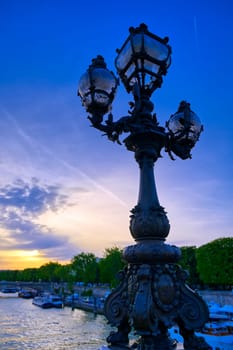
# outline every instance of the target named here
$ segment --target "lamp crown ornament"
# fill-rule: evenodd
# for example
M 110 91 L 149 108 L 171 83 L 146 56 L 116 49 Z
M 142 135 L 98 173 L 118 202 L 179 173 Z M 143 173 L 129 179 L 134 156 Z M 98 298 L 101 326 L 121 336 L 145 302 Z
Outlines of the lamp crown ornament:
M 120 274 L 120 284 L 108 297 L 105 303 L 105 315 L 112 326 L 117 327 L 117 331 L 111 333 L 107 339 L 111 349 L 166 350 L 171 350 L 177 347 L 168 335 L 168 329 L 177 323 L 184 340 L 184 350 L 210 350 L 208 345 L 202 338 L 195 336 L 195 331 L 201 328 L 208 319 L 208 308 L 200 296 L 185 285 L 187 275 L 177 263 L 181 255 L 180 248 L 164 243 L 170 231 L 170 224 L 165 210 L 160 204 L 157 193 L 154 175 L 154 164 L 161 156 L 162 149 L 168 152 L 170 158 L 174 160 L 173 153 L 182 159 L 191 158 L 191 150 L 198 140 L 203 128 L 199 118 L 190 108 L 190 103 L 182 100 L 177 110 L 166 123 L 165 127 L 160 126 L 155 113 L 153 113 L 154 105 L 150 99 L 153 92 L 162 85 L 162 79 L 171 64 L 171 48 L 168 44 L 168 38 L 161 38 L 149 31 L 147 25 L 143 24 L 135 28 L 130 26 L 128 38 L 117 52 L 115 63 L 117 72 L 127 92 L 132 94 L 134 100 L 130 104 L 128 114 L 114 121 L 111 111 L 119 80 L 107 67 L 103 57 L 99 55 L 94 59 L 88 69 L 80 78 L 78 89 L 78 93 L 85 108 L 92 126 L 101 131 L 112 141 L 121 144 L 120 137 L 124 132 L 128 135 L 123 141 L 126 148 L 134 154 L 139 167 L 140 175 L 138 201 L 135 207 L 131 210 L 130 219 L 130 232 L 136 243 L 123 249 L 123 257 L 128 265 Z M 130 344 L 128 335 L 132 327 L 139 338 L 134 344 Z
M 116 122 L 113 121 L 112 106 L 120 80 L 108 69 L 103 57 L 100 55 L 93 59 L 86 73 L 81 76 L 78 88 L 78 93 L 87 112 L 91 114 L 88 118 L 91 122 L 92 126 L 104 132 L 111 141 L 121 144 L 119 137 L 122 133 L 134 132 L 140 129 L 150 128 L 159 131 L 165 130 L 158 123 L 156 115 L 152 113 L 154 106 L 150 98 L 155 89 L 161 87 L 162 81 L 162 76 L 166 74 L 171 62 L 171 48 L 168 44 L 168 37 L 162 38 L 148 31 L 148 27 L 144 23 L 137 27 L 129 27 L 130 34 L 120 49 L 116 49 L 118 54 L 115 60 L 115 65 L 120 78 L 128 93 L 132 93 L 134 101 L 130 103 L 130 109 L 127 116 L 122 117 Z M 182 101 L 179 106 L 178 111 L 172 115 L 166 125 L 168 131 L 165 135 L 165 151 L 167 151 L 171 159 L 175 160 L 173 153 L 182 159 L 191 158 L 191 150 L 198 140 L 203 128 L 197 115 L 191 110 L 188 102 Z M 106 119 L 104 121 L 104 115 L 109 113 Z

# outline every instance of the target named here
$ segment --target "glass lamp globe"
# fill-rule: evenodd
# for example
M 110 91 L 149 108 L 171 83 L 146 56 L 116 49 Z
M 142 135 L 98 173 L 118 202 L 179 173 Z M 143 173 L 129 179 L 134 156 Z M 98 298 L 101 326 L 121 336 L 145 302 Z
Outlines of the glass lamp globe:
M 184 101 L 182 101 L 176 113 L 172 115 L 166 125 L 168 129 L 170 138 L 170 149 L 177 155 L 183 159 L 190 158 L 191 156 L 190 152 L 198 140 L 202 131 L 203 131 L 203 126 L 199 118 L 190 108 L 190 104 Z
M 171 63 L 171 47 L 167 44 L 168 38 L 163 39 L 149 32 L 145 24 L 142 24 L 136 28 L 131 27 L 129 30 L 130 34 L 121 49 L 117 50 L 118 54 L 115 60 L 115 65 L 119 75 L 128 92 L 132 91 L 136 83 L 141 93 L 150 97 L 153 91 L 162 85 L 162 75 L 166 74 L 167 70 Z
M 118 83 L 117 79 L 113 73 L 107 69 L 106 64 L 102 56 L 98 55 L 95 59 L 92 60 L 92 63 L 89 67 L 86 73 L 81 76 L 78 86 L 78 94 L 82 101 L 83 105 L 89 113 L 96 113 L 105 114 L 111 109 L 111 105 L 115 96 L 116 91 Z

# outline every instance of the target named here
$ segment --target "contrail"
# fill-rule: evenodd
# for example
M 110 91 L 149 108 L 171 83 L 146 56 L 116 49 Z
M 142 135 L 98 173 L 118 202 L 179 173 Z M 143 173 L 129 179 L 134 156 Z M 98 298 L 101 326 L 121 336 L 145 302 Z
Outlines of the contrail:
M 198 31 L 197 26 L 197 18 L 195 15 L 193 19 L 194 27 L 194 35 L 196 47 L 198 53 L 200 52 L 199 45 Z
M 126 203 L 123 201 L 111 191 L 109 190 L 105 187 L 101 185 L 91 178 L 86 174 L 82 171 L 76 167 L 75 167 L 64 160 L 59 159 L 60 162 L 67 168 L 71 170 L 75 171 L 79 174 L 85 179 L 87 180 L 93 185 L 97 188 L 99 189 L 110 197 L 112 198 L 125 207 L 128 207 Z
M 19 135 L 28 143 L 32 146 L 36 145 L 35 144 L 35 141 L 26 133 L 24 131 L 19 125 L 18 123 L 11 113 L 10 113 L 6 110 L 2 108 L 2 110 L 8 119 L 14 126 Z
M 8 119 L 14 126 L 17 132 L 29 145 L 38 149 L 38 147 L 45 153 L 54 159 L 58 162 L 63 166 L 70 170 L 74 171 L 87 181 L 107 195 L 112 198 L 123 206 L 128 208 L 127 204 L 111 191 L 94 180 L 89 176 L 78 168 L 74 166 L 66 161 L 58 157 L 48 148 L 43 145 L 40 144 L 36 141 L 29 135 L 28 135 L 18 123 L 16 119 L 15 119 L 13 115 L 4 109 L 2 109 Z

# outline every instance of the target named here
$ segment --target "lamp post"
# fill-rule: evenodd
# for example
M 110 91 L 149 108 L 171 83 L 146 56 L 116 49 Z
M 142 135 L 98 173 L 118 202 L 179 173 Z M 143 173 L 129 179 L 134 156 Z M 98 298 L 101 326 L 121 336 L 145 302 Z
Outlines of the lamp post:
M 136 243 L 124 249 L 123 256 L 127 263 L 127 268 L 120 272 L 120 284 L 109 296 L 105 303 L 105 315 L 111 325 L 117 328 L 117 332 L 111 332 L 107 340 L 111 349 L 169 350 L 177 347 L 168 335 L 168 329 L 177 323 L 184 340 L 184 350 L 210 349 L 204 338 L 195 336 L 195 330 L 199 330 L 208 319 L 208 309 L 202 298 L 185 284 L 187 273 L 177 265 L 181 254 L 180 249 L 164 242 L 170 231 L 170 225 L 165 211 L 158 199 L 154 177 L 154 164 L 160 156 L 160 152 L 164 148 L 173 160 L 174 154 L 183 159 L 191 158 L 191 150 L 198 139 L 203 128 L 198 117 L 190 108 L 190 104 L 184 101 L 180 103 L 178 110 L 169 120 L 166 124 L 166 128 L 159 126 L 150 97 L 157 88 L 161 87 L 162 79 L 171 63 L 171 48 L 168 44 L 168 38 L 163 39 L 149 32 L 146 24 L 142 24 L 138 27 L 129 29 L 130 34 L 121 49 L 117 50 L 115 64 L 118 74 L 128 93 L 132 93 L 134 99 L 128 115 L 114 122 L 111 107 L 119 82 L 112 71 L 108 70 L 102 56 L 97 56 L 92 62 L 87 71 L 80 79 L 78 93 L 84 106 L 89 114 L 88 118 L 93 127 L 105 133 L 110 140 L 121 144 L 120 137 L 121 133 L 129 133 L 123 142 L 128 150 L 134 152 L 140 171 L 140 180 L 138 200 L 137 205 L 131 210 L 130 223 L 130 232 Z M 135 344 L 130 344 L 128 335 L 132 329 L 139 336 Z

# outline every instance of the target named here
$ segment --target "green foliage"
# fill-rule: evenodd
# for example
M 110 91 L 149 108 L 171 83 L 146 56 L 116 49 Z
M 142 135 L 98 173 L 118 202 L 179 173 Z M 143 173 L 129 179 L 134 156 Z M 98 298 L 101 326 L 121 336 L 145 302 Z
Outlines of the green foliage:
M 93 295 L 93 293 L 92 289 L 87 289 L 89 290 L 85 290 L 80 294 L 83 296 L 88 297 Z
M 201 280 L 206 284 L 213 286 L 220 285 L 224 286 L 229 285 L 233 285 L 233 238 L 221 238 L 213 241 L 198 248 L 196 252 L 197 262 L 197 268 L 200 275 Z
M 38 281 L 47 282 L 67 282 L 72 283 L 75 281 L 72 272 L 70 264 L 62 265 L 57 262 L 50 262 L 43 265 L 39 268 L 27 268 L 23 270 L 6 270 L 0 271 L 0 280 L 11 281 L 34 282 L 40 282 Z
M 74 279 L 72 275 L 71 268 L 71 264 L 68 264 L 64 265 L 58 264 L 56 267 L 54 272 L 57 280 L 57 282 L 74 282 Z
M 16 270 L 2 270 L 4 271 L 0 271 L 0 280 L 5 281 L 17 281 L 18 279 L 18 272 L 20 271 Z
M 191 286 L 194 286 L 201 283 L 200 282 L 199 275 L 197 270 L 196 251 L 196 247 L 194 246 L 183 246 L 185 247 L 181 247 L 181 251 L 182 255 L 181 259 L 179 263 L 183 269 L 187 270 L 189 274 L 189 277 L 187 281 Z
M 71 262 L 72 270 L 75 276 L 76 281 L 87 283 L 93 283 L 98 282 L 98 274 L 99 276 L 98 269 L 98 265 L 97 260 L 94 254 L 90 253 L 83 253 L 83 252 L 78 255 L 74 256 Z
M 28 281 L 37 282 L 38 280 L 38 269 L 36 268 L 27 268 L 21 271 L 18 271 L 18 276 L 17 280 L 20 281 Z
M 108 283 L 113 287 L 114 287 L 118 284 L 117 273 L 121 270 L 122 270 L 125 265 L 125 263 L 122 258 L 122 250 L 117 247 L 111 247 L 113 248 L 109 248 L 105 249 L 104 257 L 100 260 L 99 264 L 100 274 L 100 281 L 104 283 Z
M 55 262 L 50 262 L 41 266 L 38 271 L 38 276 L 41 281 L 48 282 L 59 282 L 61 281 L 61 277 L 59 274 L 60 267 L 61 265 L 59 263 Z

